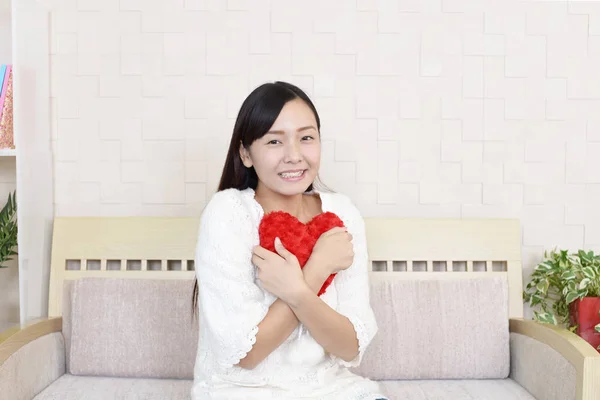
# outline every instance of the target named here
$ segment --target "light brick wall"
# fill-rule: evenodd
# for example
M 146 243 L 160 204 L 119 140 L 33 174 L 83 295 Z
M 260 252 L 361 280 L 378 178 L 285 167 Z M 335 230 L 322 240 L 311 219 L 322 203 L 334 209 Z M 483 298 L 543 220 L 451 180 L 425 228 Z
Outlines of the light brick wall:
M 12 64 L 12 48 L 11 41 L 12 35 L 11 28 L 12 30 L 11 15 L 11 0 L 0 0 L 0 64 Z
M 51 102 L 55 159 L 56 215 L 197 215 L 216 187 L 236 114 L 245 95 L 262 82 L 283 78 L 301 86 L 314 99 L 323 119 L 322 177 L 329 186 L 352 197 L 366 216 L 453 217 L 509 217 L 522 219 L 525 268 L 530 269 L 545 247 L 600 248 L 600 2 L 428 0 L 245 1 L 241 0 L 75 0 L 52 2 Z

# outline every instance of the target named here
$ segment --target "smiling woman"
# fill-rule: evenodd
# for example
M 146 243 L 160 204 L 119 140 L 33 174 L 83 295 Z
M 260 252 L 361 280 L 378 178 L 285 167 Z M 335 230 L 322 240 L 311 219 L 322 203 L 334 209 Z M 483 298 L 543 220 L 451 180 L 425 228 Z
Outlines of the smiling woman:
M 266 83 L 255 89 L 242 104 L 235 125 L 218 190 L 203 211 L 196 250 L 196 283 L 193 300 L 199 316 L 199 339 L 192 394 L 193 399 L 247 400 L 271 398 L 287 399 L 370 400 L 385 398 L 378 384 L 351 372 L 349 368 L 358 366 L 378 329 L 369 301 L 368 260 L 364 223 L 359 212 L 346 195 L 316 190 L 321 157 L 320 118 L 313 104 L 306 94 L 296 86 L 284 82 Z M 273 246 L 260 240 L 259 229 L 264 216 L 275 211 L 285 213 L 294 224 L 308 226 L 321 215 L 333 212 L 342 222 L 317 234 L 309 257 L 301 266 L 297 257 L 281 243 L 285 232 L 289 238 L 291 226 L 283 224 Z M 325 291 L 320 290 L 331 275 L 336 275 Z
M 303 192 L 315 179 L 320 166 L 320 159 L 321 151 L 319 131 L 316 127 L 315 115 L 307 104 L 302 99 L 294 99 L 285 104 L 270 130 L 262 137 L 258 139 L 248 147 L 240 146 L 240 156 L 245 167 L 254 169 L 256 173 L 261 179 L 261 184 L 257 189 L 256 198 L 268 197 L 268 192 L 278 192 L 283 195 L 291 195 Z M 290 184 L 282 186 L 282 182 Z

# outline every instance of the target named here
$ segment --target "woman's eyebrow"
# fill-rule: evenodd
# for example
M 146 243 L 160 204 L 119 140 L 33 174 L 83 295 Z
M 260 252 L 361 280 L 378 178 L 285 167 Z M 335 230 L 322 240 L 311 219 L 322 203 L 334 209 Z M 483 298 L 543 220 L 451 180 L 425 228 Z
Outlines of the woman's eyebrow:
M 314 126 L 310 125 L 309 126 L 305 126 L 298 129 L 297 132 L 301 132 L 303 131 L 312 129 L 317 130 Z M 268 131 L 267 134 L 282 134 L 285 132 L 281 130 L 270 130 L 272 131 Z

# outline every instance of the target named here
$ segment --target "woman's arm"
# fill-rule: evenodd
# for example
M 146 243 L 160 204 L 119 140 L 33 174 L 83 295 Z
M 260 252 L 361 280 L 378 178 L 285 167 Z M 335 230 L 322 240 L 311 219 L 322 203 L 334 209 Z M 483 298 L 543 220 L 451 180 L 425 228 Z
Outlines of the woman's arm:
M 294 314 L 307 328 L 315 340 L 328 352 L 338 357 L 347 362 L 349 362 L 357 356 L 359 351 L 359 345 L 354 327 L 348 318 L 334 310 L 313 292 L 309 290 L 305 290 L 292 302 L 289 305 Z
M 271 306 L 266 316 L 258 326 L 259 328 L 256 338 L 256 342 L 253 346 L 251 351 L 239 362 L 238 366 L 247 369 L 253 369 L 286 340 L 298 325 L 299 321 L 295 313 L 291 309 L 289 305 L 280 299 L 277 299 Z M 315 268 L 315 265 L 309 261 L 303 269 L 303 275 L 310 293 L 316 296 L 328 276 L 321 269 Z
M 358 210 L 346 196 L 340 195 L 335 199 L 339 201 L 340 210 L 344 212 L 340 215 L 348 231 L 352 236 L 352 245 L 354 252 L 354 258 L 349 268 L 338 272 L 333 282 L 337 293 L 337 303 L 335 310 L 331 308 L 318 297 L 306 290 L 302 291 L 294 298 L 288 301 L 300 322 L 306 326 L 315 340 L 335 359 L 345 367 L 355 367 L 359 365 L 366 349 L 379 329 L 370 303 L 369 268 L 366 234 L 364 221 Z

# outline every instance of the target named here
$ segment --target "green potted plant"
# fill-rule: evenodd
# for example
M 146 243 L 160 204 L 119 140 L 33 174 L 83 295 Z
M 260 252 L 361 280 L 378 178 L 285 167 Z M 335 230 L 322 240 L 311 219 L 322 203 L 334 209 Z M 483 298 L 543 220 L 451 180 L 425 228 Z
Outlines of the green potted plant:
M 565 250 L 554 250 L 545 253 L 543 259 L 535 268 L 523 294 L 525 299 L 532 308 L 542 309 L 534 312 L 534 319 L 540 322 L 561 325 L 576 333 L 595 347 L 600 350 L 600 256 L 591 251 L 578 250 L 575 254 Z
M 0 212 L 0 268 L 7 268 L 6 262 L 13 259 L 11 258 L 17 254 L 16 250 L 17 246 L 17 233 L 18 231 L 16 217 L 16 194 L 14 191 L 11 195 L 9 192 L 8 200 L 7 202 Z

